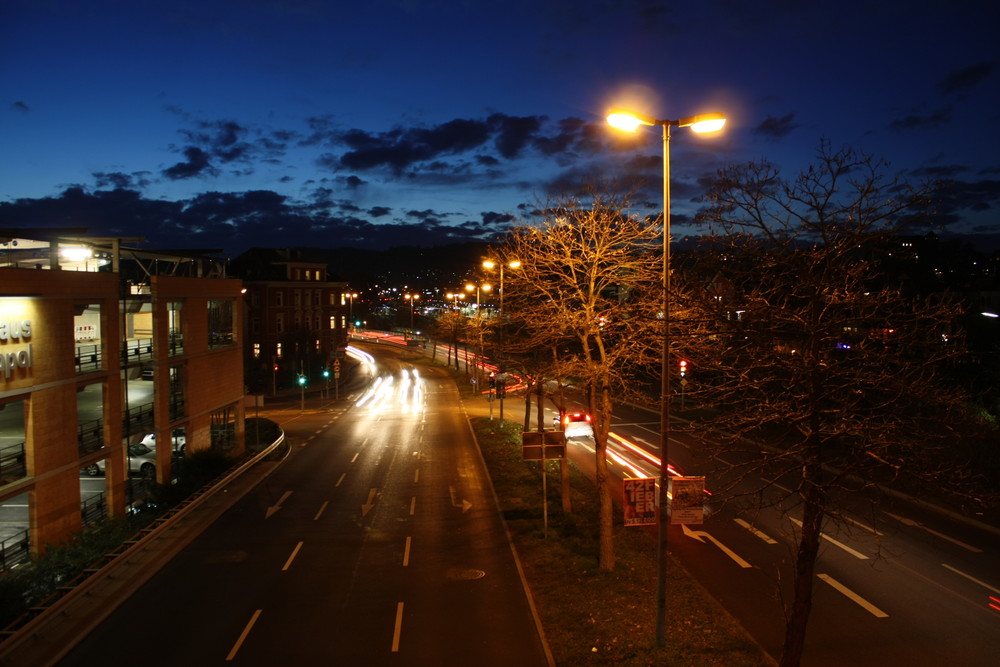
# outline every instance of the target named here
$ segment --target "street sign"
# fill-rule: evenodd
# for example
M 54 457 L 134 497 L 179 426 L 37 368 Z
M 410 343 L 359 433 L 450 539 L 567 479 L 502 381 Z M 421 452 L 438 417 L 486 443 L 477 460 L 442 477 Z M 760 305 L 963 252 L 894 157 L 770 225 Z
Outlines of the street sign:
M 559 431 L 546 431 L 542 432 L 522 432 L 522 460 L 542 460 L 561 459 L 565 457 L 566 445 L 565 433 Z
M 624 522 L 625 526 L 651 525 L 656 523 L 656 478 L 624 478 L 623 482 L 624 498 Z
M 668 488 L 671 496 L 671 524 L 702 524 L 704 520 L 705 486 L 705 476 L 695 477 L 670 477 Z

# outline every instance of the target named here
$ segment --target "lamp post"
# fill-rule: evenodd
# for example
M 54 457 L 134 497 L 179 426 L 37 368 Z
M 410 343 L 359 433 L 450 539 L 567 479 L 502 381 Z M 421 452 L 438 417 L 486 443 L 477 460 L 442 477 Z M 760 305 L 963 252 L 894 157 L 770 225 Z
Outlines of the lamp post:
M 498 367 L 500 371 L 497 385 L 499 400 L 499 419 L 502 424 L 504 417 L 505 377 L 503 377 L 504 345 L 503 299 L 504 295 L 504 263 L 497 263 L 491 260 L 485 260 L 482 264 L 488 271 L 499 265 L 499 283 L 498 332 Z M 506 266 L 512 269 L 518 269 L 522 263 L 518 260 L 507 261 Z
M 359 294 L 355 292 L 345 294 L 350 300 L 350 308 L 349 313 L 350 323 L 350 327 L 354 327 L 353 310 L 353 306 L 354 300 Z
M 410 318 L 410 328 L 411 334 L 414 327 L 414 306 L 416 301 L 419 300 L 420 296 L 419 294 L 410 294 L 408 293 L 403 296 L 410 304 L 411 317 Z
M 465 285 L 465 289 L 468 293 L 475 289 L 476 295 L 476 309 L 477 327 L 479 334 L 479 349 L 477 354 L 476 367 L 476 378 L 478 383 L 480 374 L 480 370 L 482 362 L 483 350 L 482 331 L 480 318 L 481 314 L 481 291 L 490 291 L 493 287 L 487 283 L 481 285 L 469 283 Z
M 669 475 L 668 468 L 670 420 L 669 346 L 670 306 L 670 179 L 669 144 L 671 127 L 689 127 L 696 133 L 719 131 L 727 121 L 722 113 L 701 114 L 677 120 L 658 120 L 650 116 L 622 110 L 613 110 L 607 117 L 608 123 L 616 128 L 633 132 L 641 125 L 662 126 L 663 162 L 663 213 L 664 217 L 662 275 L 664 331 L 661 358 L 661 436 L 658 541 L 657 555 L 658 567 L 656 610 L 656 643 L 661 647 L 665 644 L 667 546 L 668 517 L 666 509 L 668 501 L 667 490 Z

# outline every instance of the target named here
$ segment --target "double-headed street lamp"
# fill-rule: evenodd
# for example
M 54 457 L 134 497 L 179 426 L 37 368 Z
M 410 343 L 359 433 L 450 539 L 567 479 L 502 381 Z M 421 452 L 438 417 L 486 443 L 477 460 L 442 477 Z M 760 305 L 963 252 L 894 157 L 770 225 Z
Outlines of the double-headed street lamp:
M 412 334 L 414 327 L 414 306 L 416 301 L 420 299 L 420 295 L 407 293 L 408 294 L 404 294 L 404 299 L 410 302 L 410 315 L 411 313 L 410 322 L 410 330 Z
M 498 319 L 498 361 L 499 370 L 503 373 L 504 351 L 504 334 L 503 305 L 504 289 L 503 285 L 504 281 L 504 272 L 505 264 L 495 262 L 491 260 L 483 260 L 482 265 L 485 269 L 490 270 L 498 266 L 499 268 L 499 296 Z M 500 391 L 500 411 L 499 416 L 502 423 L 504 416 L 504 402 L 505 392 Z M 518 269 L 521 265 L 520 260 L 512 260 L 506 263 L 506 266 L 512 269 Z M 498 382 L 504 383 L 507 379 L 498 377 Z
M 350 301 L 349 319 L 350 317 L 349 328 L 354 327 L 353 308 L 354 299 L 359 296 L 357 292 L 353 292 L 344 294 Z
M 614 127 L 633 132 L 641 125 L 662 127 L 663 157 L 663 213 L 664 217 L 662 274 L 664 334 L 662 344 L 661 369 L 661 435 L 658 542 L 657 617 L 656 637 L 658 646 L 663 646 L 666 610 L 667 530 L 668 526 L 667 505 L 668 501 L 667 490 L 669 475 L 668 468 L 670 420 L 669 348 L 670 304 L 670 177 L 669 144 L 671 127 L 690 127 L 696 134 L 721 130 L 727 120 L 722 113 L 706 113 L 676 120 L 659 120 L 642 114 L 616 109 L 607 116 L 608 123 Z

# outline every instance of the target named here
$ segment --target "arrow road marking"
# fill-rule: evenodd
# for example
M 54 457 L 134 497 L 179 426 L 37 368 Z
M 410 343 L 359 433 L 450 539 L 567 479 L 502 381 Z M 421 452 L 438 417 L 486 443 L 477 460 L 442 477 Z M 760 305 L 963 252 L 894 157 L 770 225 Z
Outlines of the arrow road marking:
M 982 553 L 982 550 L 939 532 L 929 528 L 921 523 L 901 516 L 886 512 L 887 515 L 899 521 L 905 525 L 913 527 L 917 527 L 927 532 L 932 535 L 951 542 L 963 548 L 975 553 Z
M 269 518 L 280 509 L 283 503 L 292 493 L 292 491 L 286 491 L 281 497 L 276 504 L 267 508 L 266 512 L 265 519 Z
M 703 537 L 708 539 L 727 555 L 735 561 L 741 568 L 751 568 L 752 565 L 740 557 L 730 549 L 726 547 L 718 540 L 705 531 L 695 531 L 690 529 L 687 524 L 682 524 L 684 534 L 703 543 L 705 541 Z
M 824 574 L 817 574 L 819 578 L 850 599 L 873 615 L 879 618 L 883 618 L 888 617 L 888 614 L 866 600 L 845 586 L 828 575 Z
M 377 488 L 370 488 L 369 494 L 366 503 L 362 505 L 362 517 L 366 516 L 367 513 L 371 510 L 373 506 L 373 502 L 378 490 Z
M 471 508 L 472 504 L 468 501 L 463 498 L 461 503 L 457 502 L 456 497 L 456 491 L 453 486 L 449 486 L 449 490 L 450 494 L 451 502 L 454 507 L 460 507 L 463 514 Z

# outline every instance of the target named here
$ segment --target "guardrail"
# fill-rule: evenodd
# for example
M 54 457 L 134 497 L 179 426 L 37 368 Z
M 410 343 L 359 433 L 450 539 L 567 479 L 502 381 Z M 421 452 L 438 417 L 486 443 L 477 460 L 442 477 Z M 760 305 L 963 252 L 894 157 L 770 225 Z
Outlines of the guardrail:
M 17 649 L 20 644 L 40 633 L 44 623 L 52 616 L 61 614 L 68 615 L 67 609 L 75 600 L 88 595 L 93 588 L 106 579 L 113 579 L 111 572 L 137 554 L 147 549 L 150 544 L 195 510 L 206 500 L 229 485 L 238 477 L 274 452 L 286 440 L 283 430 L 281 435 L 267 447 L 233 469 L 224 473 L 191 496 L 172 508 L 138 533 L 136 537 L 123 543 L 120 549 L 107 555 L 73 579 L 64 583 L 47 598 L 32 608 L 0 632 L 0 664 L 4 664 L 4 658 Z

